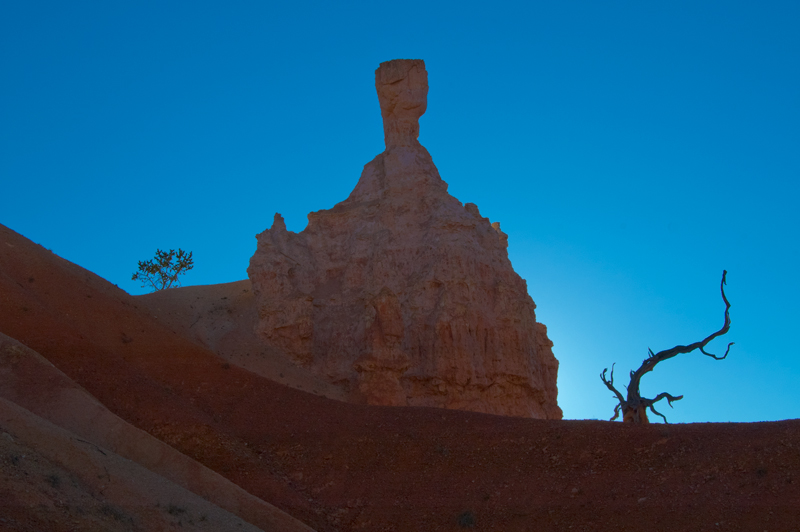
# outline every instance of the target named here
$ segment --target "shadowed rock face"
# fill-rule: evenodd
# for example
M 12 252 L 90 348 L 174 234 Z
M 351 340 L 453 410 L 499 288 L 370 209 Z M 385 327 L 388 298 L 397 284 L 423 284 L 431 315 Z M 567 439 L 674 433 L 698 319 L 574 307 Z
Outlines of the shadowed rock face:
M 351 389 L 360 400 L 370 404 L 430 406 L 536 418 L 561 419 L 556 384 L 558 363 L 553 355 L 545 326 L 537 322 L 525 281 L 514 272 L 507 255 L 507 235 L 480 214 L 476 204 L 463 204 L 447 193 L 447 184 L 441 179 L 428 151 L 418 143 L 419 117 L 426 111 L 427 73 L 421 60 L 398 60 L 382 63 L 376 72 L 376 83 L 384 124 L 386 150 L 365 166 L 359 182 L 348 198 L 331 209 L 310 213 L 308 227 L 300 233 L 288 232 L 281 216 L 276 214 L 272 228 L 257 236 L 258 246 L 247 270 L 256 296 L 259 317 L 256 330 L 265 343 L 284 352 L 325 379 Z

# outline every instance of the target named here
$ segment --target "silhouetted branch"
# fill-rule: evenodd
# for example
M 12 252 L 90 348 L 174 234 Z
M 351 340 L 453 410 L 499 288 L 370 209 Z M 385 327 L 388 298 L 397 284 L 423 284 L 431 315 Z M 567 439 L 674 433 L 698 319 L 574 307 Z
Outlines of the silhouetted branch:
M 606 380 L 606 372 L 609 370 L 606 367 L 601 374 L 601 378 L 604 383 L 618 398 L 621 402 L 625 402 L 624 401 L 622 394 L 613 386 L 614 378 L 613 376 L 615 363 L 612 366 L 611 371 L 610 380 Z
M 665 423 L 668 423 L 666 417 L 655 409 L 653 405 L 657 402 L 661 400 L 666 398 L 670 407 L 673 409 L 672 402 L 682 399 L 683 397 L 682 395 L 677 397 L 665 392 L 663 392 L 651 400 L 646 399 L 642 399 L 643 404 L 651 410 L 654 414 L 658 415 L 663 418 Z
M 722 328 L 700 341 L 685 346 L 681 345 L 655 353 L 648 347 L 648 356 L 637 370 L 630 372 L 630 383 L 627 387 L 627 400 L 613 385 L 613 364 L 610 380 L 606 378 L 607 367 L 601 374 L 601 380 L 617 396 L 618 404 L 615 408 L 615 414 L 612 420 L 618 418 L 620 408 L 623 413 L 623 421 L 630 421 L 640 423 L 647 423 L 646 410 L 648 408 L 667 422 L 666 417 L 654 409 L 653 405 L 662 399 L 666 398 L 671 408 L 673 401 L 681 400 L 683 396 L 673 396 L 665 392 L 652 399 L 642 398 L 639 391 L 640 383 L 643 376 L 654 369 L 658 363 L 681 354 L 689 353 L 698 349 L 702 354 L 721 361 L 726 358 L 733 342 L 729 343 L 724 355 L 720 357 L 705 351 L 706 345 L 714 339 L 727 333 L 730 328 L 731 322 L 729 310 L 731 305 L 726 296 L 724 290 L 727 273 L 724 269 L 720 286 L 722 298 L 726 306 L 724 314 L 724 323 Z

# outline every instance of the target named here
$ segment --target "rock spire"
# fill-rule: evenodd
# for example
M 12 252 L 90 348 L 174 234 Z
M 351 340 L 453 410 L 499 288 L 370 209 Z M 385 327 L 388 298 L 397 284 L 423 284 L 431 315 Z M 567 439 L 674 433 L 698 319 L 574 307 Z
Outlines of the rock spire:
M 426 112 L 428 87 L 426 70 L 423 60 L 396 60 L 382 63 L 376 71 L 376 88 L 379 99 L 384 128 L 385 142 L 387 149 L 397 146 L 419 146 L 418 138 L 419 134 L 419 118 Z
M 507 256 L 507 235 L 481 214 L 475 204 L 463 205 L 449 194 L 427 150 L 418 142 L 419 120 L 427 106 L 427 73 L 422 60 L 396 60 L 382 63 L 376 72 L 376 84 L 384 125 L 386 150 L 366 165 L 352 194 L 333 208 L 310 213 L 308 226 L 301 233 L 288 232 L 281 216 L 277 213 L 272 227 L 257 236 L 258 246 L 248 269 L 260 315 L 256 330 L 262 340 L 328 381 L 350 389 L 355 400 L 371 404 L 430 406 L 536 418 L 561 419 L 556 384 L 558 363 L 552 353 L 545 326 L 537 322 L 525 281 L 515 273 Z

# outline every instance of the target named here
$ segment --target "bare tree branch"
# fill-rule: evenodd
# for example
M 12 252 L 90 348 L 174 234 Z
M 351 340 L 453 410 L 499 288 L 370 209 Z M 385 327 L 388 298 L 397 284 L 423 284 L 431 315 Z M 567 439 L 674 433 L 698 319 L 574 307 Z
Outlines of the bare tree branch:
M 623 421 L 631 421 L 637 423 L 648 423 L 646 412 L 647 408 L 667 421 L 665 416 L 654 409 L 653 405 L 665 397 L 672 408 L 672 402 L 682 399 L 683 395 L 675 397 L 665 392 L 652 399 L 642 398 L 639 389 L 641 380 L 644 375 L 653 370 L 658 363 L 676 356 L 698 350 L 703 354 L 717 360 L 722 360 L 726 358 L 734 342 L 729 343 L 723 356 L 717 356 L 704 350 L 706 345 L 714 339 L 727 333 L 730 328 L 731 322 L 729 310 L 731 305 L 724 292 L 727 271 L 723 270 L 720 286 L 722 298 L 725 304 L 724 321 L 723 326 L 717 331 L 700 341 L 687 345 L 679 345 L 669 349 L 655 353 L 648 347 L 648 356 L 637 370 L 630 372 L 630 382 L 627 388 L 627 398 L 623 397 L 621 393 L 613 386 L 613 364 L 610 380 L 606 378 L 607 367 L 600 375 L 603 382 L 609 389 L 614 392 L 618 400 L 613 420 L 618 418 L 620 408 L 623 413 Z
M 625 402 L 623 395 L 613 386 L 614 377 L 613 377 L 615 362 L 612 366 L 611 371 L 610 380 L 606 380 L 606 372 L 609 370 L 606 367 L 601 374 L 601 379 L 608 388 L 616 395 L 618 399 L 621 404 Z
M 732 346 L 736 342 L 730 342 L 727 347 L 726 350 L 725 354 L 723 356 L 719 357 L 713 354 L 706 352 L 703 347 L 699 348 L 700 352 L 705 355 L 715 359 L 716 360 L 722 360 L 726 358 L 729 352 L 731 344 Z
M 663 392 L 655 398 L 651 400 L 643 400 L 651 405 L 665 398 L 666 398 L 670 407 L 672 408 L 672 402 L 680 400 L 684 397 L 682 395 L 677 397 L 665 392 Z
M 662 414 L 656 410 L 655 409 L 651 404 L 649 407 L 649 408 L 653 413 L 659 416 L 663 419 L 665 424 L 668 424 L 667 418 Z

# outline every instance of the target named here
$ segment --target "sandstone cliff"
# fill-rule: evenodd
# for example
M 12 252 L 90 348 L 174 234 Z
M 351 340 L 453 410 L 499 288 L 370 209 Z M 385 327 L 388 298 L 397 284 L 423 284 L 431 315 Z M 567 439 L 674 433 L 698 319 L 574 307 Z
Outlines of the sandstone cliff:
M 418 141 L 420 116 L 425 112 L 427 101 L 427 73 L 422 60 L 396 60 L 381 64 L 376 73 L 376 84 L 384 125 L 386 150 L 366 165 L 357 185 L 348 198 L 331 209 L 310 213 L 308 226 L 301 233 L 288 232 L 281 216 L 276 213 L 272 227 L 257 236 L 258 246 L 248 269 L 258 308 L 257 334 L 270 346 L 282 350 L 296 362 L 330 382 L 347 387 L 368 404 L 430 406 L 536 418 L 561 419 L 556 384 L 558 363 L 553 355 L 545 326 L 537 322 L 525 281 L 514 272 L 507 255 L 507 235 L 481 215 L 476 204 L 463 205 L 449 194 L 427 150 Z

